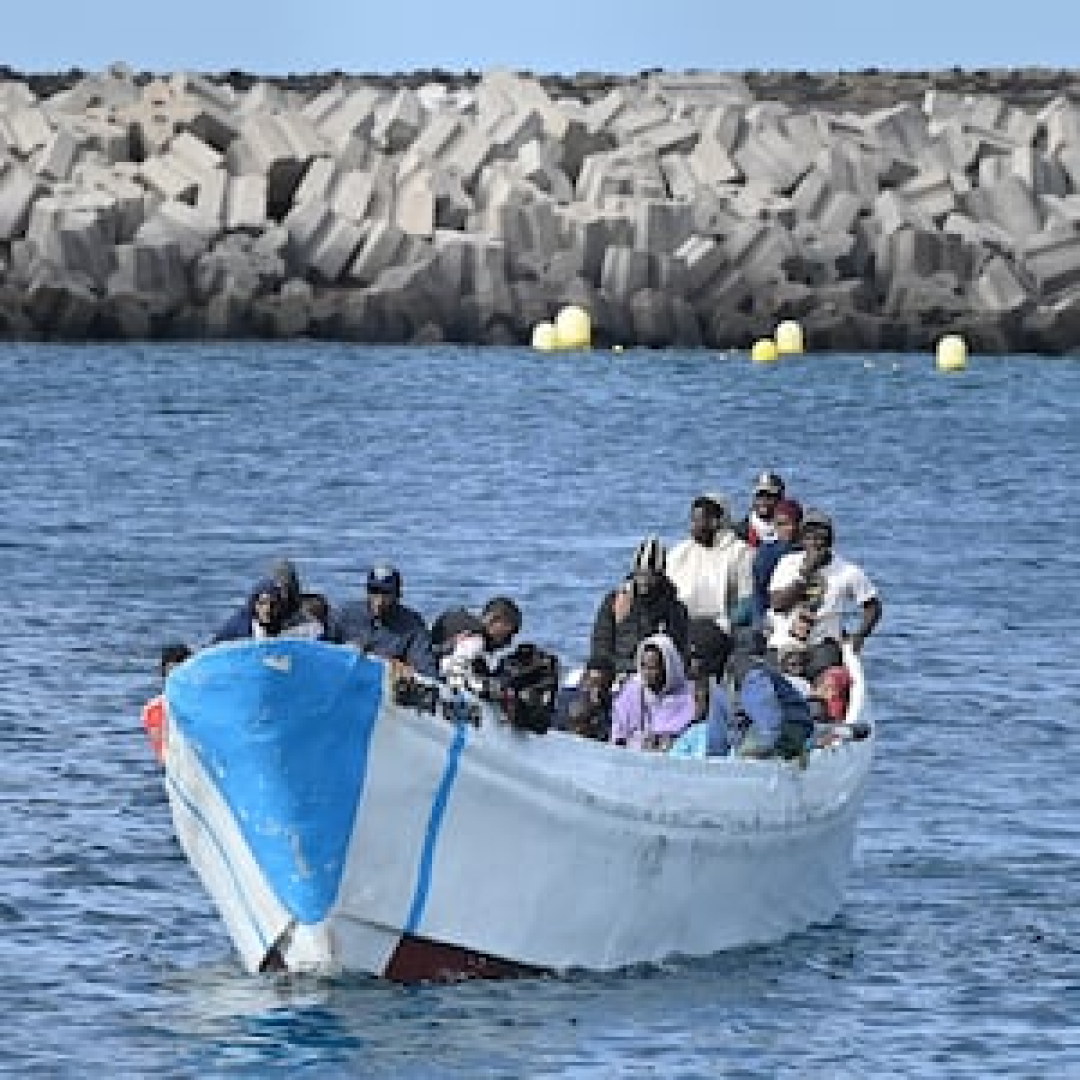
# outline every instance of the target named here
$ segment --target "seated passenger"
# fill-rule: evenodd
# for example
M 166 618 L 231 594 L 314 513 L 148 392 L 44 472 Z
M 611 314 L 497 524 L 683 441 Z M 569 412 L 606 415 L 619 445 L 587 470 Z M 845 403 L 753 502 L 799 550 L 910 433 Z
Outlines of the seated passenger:
M 770 668 L 762 655 L 748 650 L 739 650 L 732 654 L 727 663 L 727 677 L 733 689 L 731 708 L 735 713 L 729 719 L 733 745 L 738 756 L 756 758 L 774 757 L 797 758 L 804 754 L 814 735 L 812 714 L 806 698 L 787 678 Z
M 673 641 L 666 634 L 655 634 L 646 638 L 638 647 L 636 673 L 626 680 L 613 703 L 610 742 L 639 749 L 669 749 L 674 740 L 694 721 L 695 701 L 693 689 L 686 678 L 682 661 Z
M 689 642 L 687 609 L 678 598 L 675 587 L 665 572 L 666 552 L 659 538 L 654 535 L 646 538 L 639 546 L 634 556 L 632 572 L 619 587 L 607 593 L 600 605 L 594 621 L 590 651 L 593 656 L 605 655 L 611 658 L 619 675 L 628 674 L 635 670 L 638 646 L 649 636 L 662 633 L 671 638 L 682 659 L 688 658 Z
M 407 664 L 420 674 L 431 677 L 438 673 L 427 624 L 419 613 L 401 602 L 403 584 L 400 572 L 392 566 L 380 565 L 372 568 L 367 576 L 365 601 L 352 601 L 343 605 L 335 622 L 335 632 L 342 640 L 366 653 Z
M 667 572 L 691 618 L 708 618 L 721 623 L 725 628 L 750 621 L 752 586 L 752 550 L 736 534 L 731 522 L 726 499 L 719 495 L 707 494 L 696 497 L 691 504 L 689 536 L 674 547 L 667 557 Z
M 436 619 L 432 629 L 432 645 L 442 675 L 449 677 L 473 674 L 489 675 L 497 672 L 499 655 L 520 631 L 522 623 L 521 610 L 509 597 L 499 596 L 487 601 L 479 617 L 463 608 L 452 609 L 443 613 Z
M 570 731 L 582 737 L 605 741 L 609 741 L 612 718 L 613 689 L 615 677 L 614 665 L 608 656 L 589 657 L 577 686 L 563 688 L 559 693 L 553 725 L 557 729 Z
M 248 638 L 280 637 L 283 627 L 283 605 L 280 588 L 273 578 L 263 578 L 254 586 L 246 601 L 212 637 L 211 644 Z

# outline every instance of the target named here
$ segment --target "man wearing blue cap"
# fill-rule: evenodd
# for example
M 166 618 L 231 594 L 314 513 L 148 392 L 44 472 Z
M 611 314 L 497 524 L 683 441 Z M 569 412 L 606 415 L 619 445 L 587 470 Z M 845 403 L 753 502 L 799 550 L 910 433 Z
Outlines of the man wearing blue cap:
M 339 633 L 345 642 L 369 654 L 406 663 L 420 674 L 433 677 L 438 673 L 427 624 L 419 613 L 401 603 L 402 581 L 400 572 L 393 566 L 383 564 L 372 567 L 367 578 L 367 595 L 365 601 L 353 601 L 343 605 L 338 618 Z

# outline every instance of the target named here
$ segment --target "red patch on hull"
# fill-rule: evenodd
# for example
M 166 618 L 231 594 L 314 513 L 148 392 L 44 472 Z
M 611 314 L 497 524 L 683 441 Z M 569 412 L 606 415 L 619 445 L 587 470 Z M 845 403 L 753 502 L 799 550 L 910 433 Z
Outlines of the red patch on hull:
M 403 934 L 383 973 L 385 978 L 401 983 L 430 982 L 450 982 L 468 979 L 495 979 L 543 974 L 543 969 L 498 958 L 457 946 L 427 940 Z

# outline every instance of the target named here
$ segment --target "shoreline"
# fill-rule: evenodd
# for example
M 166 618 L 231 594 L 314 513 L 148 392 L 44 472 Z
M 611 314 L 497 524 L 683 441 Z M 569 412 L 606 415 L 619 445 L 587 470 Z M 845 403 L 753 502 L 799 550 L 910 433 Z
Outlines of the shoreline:
M 533 326 L 572 302 L 591 312 L 597 344 L 745 349 L 785 318 L 801 322 L 809 350 L 926 350 L 945 333 L 961 333 L 976 351 L 1068 353 L 1080 331 L 1080 71 L 1029 68 L 932 71 L 594 73 L 534 75 L 509 70 L 380 74 L 155 74 L 116 64 L 106 71 L 22 74 L 0 67 L 0 340 L 272 338 L 308 337 L 362 342 L 527 344 Z

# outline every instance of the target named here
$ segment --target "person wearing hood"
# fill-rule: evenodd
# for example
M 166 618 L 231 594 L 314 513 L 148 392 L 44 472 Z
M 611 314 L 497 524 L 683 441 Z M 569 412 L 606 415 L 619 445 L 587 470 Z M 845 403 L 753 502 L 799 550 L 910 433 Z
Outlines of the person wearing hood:
M 751 611 L 753 551 L 735 533 L 725 497 L 713 493 L 696 496 L 691 505 L 689 536 L 674 547 L 667 558 L 667 572 L 688 612 L 689 618 L 712 618 L 724 629 L 749 622 Z
M 592 632 L 590 655 L 611 657 L 619 676 L 635 671 L 638 645 L 651 634 L 664 633 L 671 639 L 681 658 L 687 658 L 689 646 L 689 619 L 686 607 L 679 599 L 674 585 L 666 573 L 666 550 L 657 536 L 651 534 L 639 546 L 635 554 L 631 573 L 620 586 L 606 594 L 597 611 Z
M 276 637 L 282 634 L 284 604 L 278 583 L 272 578 L 267 577 L 258 581 L 239 610 L 233 614 L 211 639 L 211 644 L 234 640 Z
M 277 629 L 274 635 L 308 638 L 329 639 L 331 635 L 328 627 L 312 617 L 303 608 L 299 575 L 294 563 L 288 559 L 275 563 L 267 577 L 259 582 L 257 587 L 262 588 L 269 584 L 278 595 L 276 622 Z M 223 625 L 211 638 L 211 643 L 254 636 L 251 631 L 254 614 L 253 603 L 253 594 L 249 594 L 246 600 L 231 614 Z
M 639 749 L 668 749 L 676 738 L 693 723 L 695 715 L 695 697 L 693 688 L 687 679 L 681 658 L 671 638 L 662 633 L 651 635 L 641 642 L 636 651 L 636 673 L 626 681 L 613 702 L 610 742 Z

